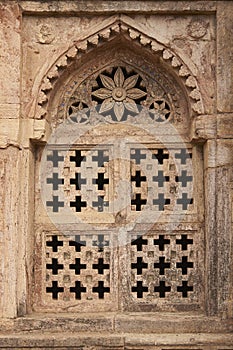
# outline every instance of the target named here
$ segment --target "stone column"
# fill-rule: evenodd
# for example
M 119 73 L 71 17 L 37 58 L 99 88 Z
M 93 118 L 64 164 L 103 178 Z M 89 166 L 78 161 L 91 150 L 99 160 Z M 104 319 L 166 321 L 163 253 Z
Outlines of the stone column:
M 205 267 L 206 285 L 206 307 L 208 315 L 218 315 L 224 318 L 232 317 L 232 282 L 233 262 L 232 255 L 233 251 L 232 246 L 232 193 L 231 189 L 232 179 L 233 157 L 233 114 L 223 114 L 199 116 L 195 122 L 195 134 L 198 135 L 199 141 L 204 141 L 204 153 L 205 197 L 205 234 L 206 240 L 205 244 L 206 250 L 206 263 Z
M 0 229 L 0 317 L 9 318 L 17 316 L 17 267 L 18 237 L 18 204 L 19 196 L 18 171 L 20 148 L 18 141 L 18 129 L 20 113 L 20 70 L 21 40 L 20 36 L 21 26 L 21 16 L 18 5 L 14 1 L 10 2 L 0 1 L 0 16 L 1 20 L 0 33 L 1 56 L 0 73 L 1 78 L 0 81 L 0 173 L 1 183 L 0 190 L 1 194 Z
M 217 113 L 217 145 L 216 168 L 216 178 L 217 184 L 216 188 L 217 212 L 217 220 L 218 254 L 218 310 L 221 315 L 225 317 L 232 317 L 233 313 L 233 289 L 232 285 L 233 281 L 232 238 L 232 219 L 231 215 L 232 207 L 231 189 L 232 179 L 233 157 L 233 24 L 232 20 L 233 16 L 233 1 L 218 1 L 217 4 Z

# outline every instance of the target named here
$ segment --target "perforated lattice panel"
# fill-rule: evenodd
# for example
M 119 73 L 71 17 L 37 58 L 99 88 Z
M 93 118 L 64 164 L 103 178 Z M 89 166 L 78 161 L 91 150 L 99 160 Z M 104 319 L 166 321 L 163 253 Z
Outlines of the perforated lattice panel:
M 51 170 L 46 179 L 51 198 L 46 201 L 46 206 L 53 212 L 59 212 L 65 205 L 72 209 L 76 213 L 85 212 L 89 206 L 98 212 L 104 212 L 109 210 L 109 149 L 94 149 L 90 150 L 77 149 L 68 151 L 51 150 L 47 157 L 48 166 Z
M 193 211 L 193 195 L 192 191 L 193 187 L 192 162 L 192 151 L 184 148 L 170 150 L 161 148 L 154 149 L 138 148 L 132 148 L 130 153 L 131 165 L 131 184 L 132 188 L 131 211 L 142 211 L 147 206 L 156 211 L 161 211 L 170 210 L 176 207 L 176 212 Z
M 195 277 L 197 280 L 197 255 L 195 252 L 195 235 L 185 233 L 176 235 L 159 234 L 140 236 L 136 236 L 131 245 L 131 291 L 134 298 L 141 299 L 153 299 L 160 298 L 169 300 L 174 302 L 178 302 L 182 299 L 188 299 L 192 301 L 197 300 L 197 294 Z
M 100 303 L 99 308 L 104 310 L 110 306 L 115 297 L 115 284 L 114 280 L 116 276 L 115 265 L 114 250 L 112 247 L 113 238 L 111 234 L 105 233 L 66 235 L 44 233 L 42 241 L 44 254 L 42 260 L 42 270 L 38 271 L 41 278 L 41 287 L 42 297 L 41 304 L 49 309 L 53 304 L 62 309 L 69 309 L 77 305 L 79 310 L 88 303 L 88 307 L 92 308 Z

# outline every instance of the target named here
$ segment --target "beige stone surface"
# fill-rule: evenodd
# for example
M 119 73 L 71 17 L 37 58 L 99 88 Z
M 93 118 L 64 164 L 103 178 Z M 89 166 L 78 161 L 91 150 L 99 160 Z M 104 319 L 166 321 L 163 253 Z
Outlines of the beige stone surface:
M 233 66 L 232 62 L 233 52 L 233 35 L 232 37 L 233 30 L 232 23 L 233 9 L 231 1 L 222 1 L 218 2 L 217 13 L 217 28 L 218 32 L 217 49 L 217 108 L 219 112 L 232 112 L 233 104 Z
M 100 1 L 51 1 L 1 0 L 0 5 L 0 278 L 0 349 L 80 349 L 84 350 L 111 349 L 165 350 L 174 349 L 233 350 L 233 344 L 233 215 L 233 64 L 233 1 Z M 103 207 L 90 208 L 90 204 L 79 214 L 83 221 L 77 228 L 67 213 L 65 230 L 83 234 L 90 223 L 95 225 L 88 233 L 90 239 L 98 234 L 111 235 L 113 244 L 118 244 L 112 255 L 105 249 L 78 248 L 74 241 L 63 236 L 56 226 L 55 215 L 45 210 L 40 170 L 44 147 L 52 132 L 65 120 L 85 135 L 74 141 L 61 173 L 58 165 L 56 172 L 64 180 L 65 203 L 71 203 L 73 196 L 83 196 L 82 190 L 71 186 L 71 178 L 79 171 L 83 177 L 100 172 L 107 181 L 97 194 L 115 204 Z M 172 149 L 187 148 L 192 156 L 194 199 L 186 214 L 182 216 L 182 210 L 171 213 L 178 196 L 177 184 L 179 177 L 172 160 L 167 158 L 157 166 L 166 174 L 165 182 L 169 199 L 164 206 L 162 216 L 155 222 L 156 209 L 148 212 L 145 218 L 129 199 L 137 194 L 144 198 L 149 194 L 148 185 L 126 184 L 141 169 L 137 162 L 132 166 L 131 151 L 136 144 L 146 144 L 147 150 L 139 149 L 148 163 L 144 171 L 153 183 L 153 158 L 150 154 L 165 150 L 162 140 Z M 110 156 L 110 162 L 101 167 L 93 160 L 90 151 L 94 144 L 101 145 Z M 124 112 L 133 111 L 144 103 L 152 114 L 136 119 L 131 113 L 130 126 L 124 123 Z M 148 232 L 147 242 L 141 250 L 129 243 L 127 234 Z M 88 297 L 84 300 L 71 294 L 71 289 L 78 277 L 88 289 Z M 100 280 L 111 288 L 111 295 L 103 300 L 92 293 Z M 53 300 L 47 289 L 55 279 L 66 288 Z M 178 294 L 179 282 L 191 282 L 195 290 L 182 299 Z M 169 296 L 153 291 L 156 281 L 168 282 L 172 291 Z M 73 259 L 79 257 L 88 267 L 84 273 L 70 272 Z M 71 142 L 72 131 L 62 129 L 55 138 L 59 149 L 64 140 Z M 77 151 L 86 156 L 87 167 L 75 166 L 70 159 Z M 109 273 L 93 272 L 98 259 L 110 265 Z M 155 272 L 154 261 L 161 257 L 166 259 L 165 273 Z M 176 247 L 181 235 L 195 241 L 191 248 Z M 154 241 L 164 235 L 170 240 L 163 249 L 156 249 Z M 180 259 L 186 256 L 195 266 L 179 269 Z M 142 281 L 148 290 L 136 294 L 131 288 Z M 51 249 L 51 240 L 62 239 L 63 249 Z M 141 259 L 146 261 L 140 273 L 132 266 Z M 82 119 L 78 113 L 83 106 L 93 108 Z M 50 266 L 51 261 L 63 263 L 58 274 Z M 155 122 L 159 111 L 159 117 L 169 124 L 161 128 Z M 96 184 L 90 177 L 86 190 L 91 192 Z M 97 102 L 104 112 L 98 118 L 95 110 Z M 112 104 L 116 119 L 110 112 L 108 103 Z M 78 210 L 73 207 L 72 218 L 76 218 Z M 57 196 L 54 189 L 45 196 Z

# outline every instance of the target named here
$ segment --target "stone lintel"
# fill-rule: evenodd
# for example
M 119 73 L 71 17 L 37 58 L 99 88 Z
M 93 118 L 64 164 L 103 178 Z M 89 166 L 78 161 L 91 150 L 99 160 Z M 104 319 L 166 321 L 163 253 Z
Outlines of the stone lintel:
M 60 1 L 45 1 L 41 2 L 37 1 L 20 1 L 20 5 L 24 13 L 34 13 L 38 14 L 41 13 L 45 14 L 54 13 L 74 13 L 79 14 L 90 13 L 94 14 L 99 13 L 138 13 L 162 14 L 163 13 L 189 13 L 208 14 L 216 11 L 216 1 L 155 1 L 147 0 L 143 2 L 137 1 L 111 1 L 109 0 L 105 1 L 101 0 L 95 1 L 95 5 L 92 0 L 74 1 L 66 1 L 62 0 Z

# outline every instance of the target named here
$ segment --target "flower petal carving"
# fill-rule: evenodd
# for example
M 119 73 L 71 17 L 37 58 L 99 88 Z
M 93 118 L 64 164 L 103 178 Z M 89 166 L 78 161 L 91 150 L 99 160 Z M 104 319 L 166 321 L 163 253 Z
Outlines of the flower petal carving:
M 112 98 L 108 98 L 106 99 L 102 102 L 99 112 L 99 113 L 103 113 L 107 111 L 111 110 L 114 105 L 115 102 L 114 102 Z
M 133 100 L 129 98 L 125 98 L 127 99 L 123 102 L 126 109 L 130 111 L 135 113 L 139 113 L 139 111 L 137 105 L 134 100 Z
M 92 95 L 103 100 L 108 98 L 111 97 L 112 93 L 111 90 L 105 88 L 101 88 L 97 90 L 93 92 L 92 91 Z
M 132 99 L 138 99 L 143 97 L 147 95 L 147 93 L 146 92 L 141 90 L 137 88 L 133 88 L 128 90 L 127 91 L 127 96 Z
M 127 90 L 132 88 L 136 85 L 138 78 L 139 75 L 137 74 L 135 75 L 134 75 L 128 78 L 124 81 L 123 88 Z
M 104 87 L 110 90 L 114 89 L 115 88 L 115 84 L 113 80 L 109 77 L 105 75 L 101 74 L 99 75 L 102 83 Z
M 114 80 L 116 87 L 122 87 L 124 82 L 124 75 L 121 68 L 119 67 L 118 67 L 115 74 L 114 75 Z
M 118 121 L 120 121 L 122 119 L 124 112 L 125 109 L 123 103 L 119 102 L 116 102 L 114 105 L 114 109 L 115 115 Z

